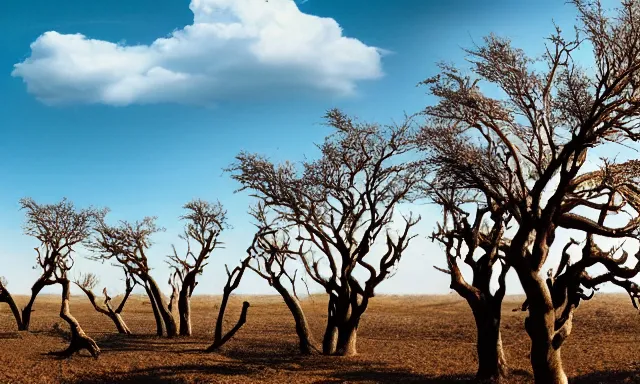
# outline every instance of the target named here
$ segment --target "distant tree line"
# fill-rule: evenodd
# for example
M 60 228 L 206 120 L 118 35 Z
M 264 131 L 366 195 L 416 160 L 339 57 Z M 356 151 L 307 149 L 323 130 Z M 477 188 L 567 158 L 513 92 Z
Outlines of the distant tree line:
M 611 283 L 626 290 L 637 309 L 640 289 L 632 280 L 640 271 L 640 250 L 631 257 L 623 246 L 604 247 L 603 242 L 637 244 L 640 233 L 640 160 L 601 159 L 597 165 L 587 154 L 602 145 L 626 145 L 640 139 L 640 0 L 626 0 L 615 10 L 605 10 L 598 1 L 572 0 L 579 14 L 574 37 L 567 39 L 559 28 L 547 39 L 542 58 L 530 58 L 507 39 L 489 35 L 481 45 L 466 51 L 471 68 L 467 71 L 442 63 L 438 74 L 421 83 L 437 101 L 399 124 L 385 125 L 361 122 L 334 108 L 324 116 L 332 131 L 319 146 L 318 159 L 275 164 L 261 154 L 240 153 L 226 171 L 256 200 L 250 211 L 256 230 L 239 264 L 227 274 L 210 352 L 222 347 L 247 321 L 249 302 L 244 303 L 238 323 L 225 333 L 222 326 L 227 303 L 247 269 L 257 274 L 279 293 L 295 321 L 300 353 L 348 356 L 357 354 L 357 335 L 362 317 L 381 282 L 393 275 L 416 233 L 420 216 L 408 211 L 409 202 L 427 201 L 440 207 L 442 213 L 430 238 L 442 246 L 444 268 L 435 267 L 450 276 L 450 285 L 470 306 L 477 328 L 478 380 L 498 381 L 510 373 L 502 346 L 500 321 L 508 271 L 514 270 L 527 297 L 520 310 L 528 312 L 524 326 L 531 340 L 530 359 L 536 383 L 567 384 L 560 349 L 571 333 L 578 304 L 591 299 L 602 284 Z M 121 314 L 135 285 L 144 288 L 154 313 L 157 335 L 171 337 L 192 335 L 190 300 L 203 271 L 227 230 L 227 213 L 221 203 L 196 200 L 185 204 L 183 241 L 187 250 L 169 255 L 171 295 L 168 302 L 147 264 L 152 235 L 162 230 L 151 216 L 135 222 L 107 223 L 108 209 L 78 208 L 66 200 L 53 204 L 40 204 L 27 197 L 19 202 L 26 215 L 24 232 L 38 240 L 36 267 L 40 272 L 26 307 L 19 309 L 8 291 L 6 279 L 0 279 L 0 301 L 9 304 L 19 330 L 28 331 L 34 302 L 44 286 L 62 285 L 61 316 L 70 326 L 72 337 L 68 349 L 56 353 L 67 356 L 85 348 L 96 358 L 101 351 L 69 311 L 69 277 L 79 245 L 89 248 L 92 260 L 109 261 L 123 270 L 126 294 L 116 306 L 105 287 L 100 300 L 93 291 L 98 284 L 97 276 L 89 273 L 74 280 L 98 312 L 110 318 L 119 333 L 131 333 Z M 318 284 L 328 296 L 325 330 L 320 339 L 313 336 L 297 292 L 300 282 Z M 556 259 L 548 257 L 559 230 L 573 234 Z M 579 49 L 592 51 L 594 66 L 588 70 L 573 58 Z M 487 96 L 485 85 L 501 91 L 501 98 Z

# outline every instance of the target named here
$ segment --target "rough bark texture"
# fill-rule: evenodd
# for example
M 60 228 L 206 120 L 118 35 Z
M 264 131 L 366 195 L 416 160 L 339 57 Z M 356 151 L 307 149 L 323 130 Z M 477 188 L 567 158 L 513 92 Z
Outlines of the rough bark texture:
M 213 352 L 218 350 L 230 339 L 234 336 L 237 332 L 246 322 L 247 312 L 250 305 L 249 302 L 244 301 L 240 316 L 235 326 L 227 333 L 223 335 L 223 326 L 224 314 L 228 300 L 228 295 L 225 295 L 221 303 L 218 318 L 216 322 L 216 328 L 214 334 L 214 342 L 205 352 Z
M 124 306 L 129 296 L 130 292 L 128 291 L 124 297 L 119 307 L 115 310 L 111 307 L 109 298 L 105 299 L 105 304 L 106 308 L 101 307 L 96 300 L 95 294 L 89 289 L 79 284 L 77 284 L 79 287 L 86 295 L 96 311 L 110 318 L 113 322 L 117 329 L 120 334 L 131 334 L 130 330 L 122 318 L 120 312 Z
M 325 355 L 332 355 L 336 352 L 338 336 L 338 329 L 332 322 L 328 321 L 323 338 L 322 353 Z
M 75 353 L 85 349 L 95 358 L 99 357 L 100 350 L 94 340 L 87 336 L 76 319 L 72 315 L 69 308 L 70 294 L 70 281 L 66 279 L 60 279 L 59 283 L 62 285 L 62 302 L 61 306 L 60 317 L 69 324 L 71 332 L 71 339 L 69 347 L 65 351 L 51 353 L 63 357 L 70 357 Z
M 478 368 L 476 378 L 482 381 L 498 381 L 508 374 L 508 370 L 502 344 L 500 329 L 500 314 L 491 313 L 490 311 L 474 311 L 474 315 L 477 328 L 477 340 Z
M 172 314 L 169 310 L 166 302 L 163 295 L 154 279 L 150 276 L 147 276 L 147 281 L 151 292 L 156 301 L 157 307 L 159 313 L 162 318 L 166 331 L 167 337 L 171 338 L 177 335 L 177 330 L 176 326 L 175 321 Z
M 250 305 L 249 302 L 244 301 L 240 316 L 235 326 L 230 331 L 223 335 L 224 316 L 229 297 L 234 290 L 238 287 L 244 273 L 251 260 L 251 256 L 247 256 L 240 264 L 231 271 L 225 266 L 228 278 L 223 290 L 223 295 L 219 310 L 218 317 L 216 321 L 216 327 L 214 333 L 214 342 L 205 352 L 212 352 L 217 350 L 225 344 L 228 340 L 232 338 L 235 334 L 246 322 L 247 312 Z
M 333 317 L 330 322 L 335 325 L 337 332 L 334 354 L 340 356 L 353 356 L 357 354 L 357 332 L 360 320 L 368 306 L 368 299 L 366 295 L 361 297 L 356 293 L 352 293 L 346 298 L 347 294 L 343 293 L 342 297 L 336 297 L 334 300 L 334 310 L 330 312 L 330 317 Z
M 163 320 L 158 309 L 158 306 L 155 299 L 153 294 L 147 284 L 145 284 L 145 289 L 151 305 L 153 311 L 154 317 L 156 324 L 156 332 L 157 336 L 163 336 L 164 332 Z
M 432 239 L 438 241 L 444 245 L 448 269 L 435 268 L 451 276 L 451 288 L 466 300 L 474 316 L 477 332 L 477 341 L 478 367 L 476 378 L 481 381 L 495 382 L 507 375 L 508 371 L 501 341 L 500 328 L 502 302 L 506 291 L 506 275 L 510 268 L 502 259 L 509 248 L 509 240 L 503 238 L 505 223 L 503 211 L 477 204 L 474 220 L 470 222 L 468 213 L 459 208 L 464 205 L 464 201 L 455 189 L 438 189 L 433 192 L 433 200 L 443 208 L 443 219 L 438 225 L 438 231 L 432 235 Z M 491 282 L 496 265 L 502 266 L 498 279 L 498 287 L 493 294 L 491 290 Z M 463 261 L 470 269 L 472 273 L 471 283 L 467 282 L 459 266 L 459 261 Z M 493 223 L 491 227 L 483 230 L 483 222 L 488 214 Z
M 178 302 L 178 307 L 180 326 L 180 336 L 191 336 L 192 334 L 190 303 L 191 292 L 191 285 L 186 284 L 189 279 L 188 274 L 179 295 Z
M 17 328 L 22 331 L 23 328 L 20 310 L 18 308 L 10 293 L 6 288 L 0 281 L 0 302 L 7 303 L 11 310 L 16 322 Z
M 338 328 L 336 323 L 335 314 L 335 299 L 333 295 L 331 295 L 328 302 L 327 323 L 323 337 L 322 350 L 323 355 L 332 355 L 336 352 L 338 336 Z
M 338 333 L 338 337 L 336 350 L 335 354 L 341 356 L 353 356 L 357 354 L 356 341 L 357 343 L 357 332 L 359 319 L 356 321 L 350 321 L 345 324 L 339 328 Z
M 31 289 L 32 293 L 29 301 L 22 311 L 22 326 L 21 330 L 28 331 L 30 326 L 30 322 L 31 316 L 33 309 L 32 309 L 35 302 L 37 296 L 43 288 L 47 285 L 52 285 L 43 277 L 34 283 Z
M 531 349 L 530 356 L 535 383 L 567 384 L 568 380 L 563 368 L 561 356 L 561 345 L 567 335 L 564 335 L 562 340 L 556 336 L 558 333 L 555 328 L 556 317 L 550 293 L 546 284 L 541 278 L 524 280 L 528 282 L 526 290 L 528 305 L 528 316 L 525 320 L 525 328 L 531 340 Z M 571 326 L 572 318 L 566 320 L 565 325 Z
M 299 339 L 299 349 L 302 354 L 312 354 L 318 351 L 312 334 L 307 321 L 306 317 L 298 299 L 291 294 L 277 279 L 273 279 L 273 287 L 279 292 L 288 308 L 292 314 L 295 322 L 296 332 Z

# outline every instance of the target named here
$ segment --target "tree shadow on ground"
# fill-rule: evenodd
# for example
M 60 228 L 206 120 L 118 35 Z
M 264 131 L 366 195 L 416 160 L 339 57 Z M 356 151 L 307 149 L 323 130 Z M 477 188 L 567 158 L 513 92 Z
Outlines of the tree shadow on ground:
M 574 377 L 569 380 L 573 384 L 589 384 L 622 383 L 626 384 L 631 383 L 640 383 L 640 369 L 635 370 L 617 371 L 598 371 Z
M 1 333 L 0 334 L 0 340 L 19 339 L 23 338 L 22 337 L 19 332 L 3 332 Z
M 105 334 L 95 338 L 96 342 L 103 352 L 136 351 L 159 352 L 166 352 L 175 353 L 178 348 L 180 353 L 185 353 L 182 346 L 200 346 L 200 342 L 196 340 L 188 340 L 175 338 L 171 340 L 154 335 L 135 335 L 113 334 Z M 193 348 L 189 351 L 199 351 L 199 349 Z M 168 345 L 172 349 L 167 349 Z
M 80 377 L 69 383 L 77 384 L 102 383 L 182 383 L 194 382 L 194 377 L 201 378 L 206 375 L 225 376 L 244 376 L 251 375 L 255 373 L 251 368 L 238 364 L 218 363 L 220 364 L 204 365 L 196 364 L 177 365 L 139 369 L 125 372 L 113 372 L 100 376 L 93 375 L 85 377 Z
M 354 383 L 363 382 L 384 384 L 407 383 L 444 384 L 475 383 L 473 375 L 454 375 L 434 376 L 400 370 L 371 370 L 365 369 L 359 370 L 342 372 L 338 372 L 332 375 L 332 379 L 328 380 L 319 381 L 313 384 L 345 383 L 346 382 Z

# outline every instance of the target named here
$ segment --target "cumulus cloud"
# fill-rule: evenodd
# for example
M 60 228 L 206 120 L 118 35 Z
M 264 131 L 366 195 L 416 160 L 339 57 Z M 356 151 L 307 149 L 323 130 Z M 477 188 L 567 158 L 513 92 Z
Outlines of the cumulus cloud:
M 23 79 L 29 92 L 47 104 L 92 103 L 119 105 L 158 103 L 207 104 L 255 94 L 269 94 L 286 90 L 323 92 L 342 95 L 353 93 L 359 81 L 379 78 L 382 74 L 381 61 L 382 51 L 345 35 L 335 20 L 307 14 L 300 11 L 294 0 L 192 0 L 189 6 L 194 16 L 193 23 L 147 45 L 129 45 L 91 39 L 81 34 L 63 34 L 53 31 L 44 33 L 31 44 L 31 55 L 21 63 L 15 64 L 12 75 Z

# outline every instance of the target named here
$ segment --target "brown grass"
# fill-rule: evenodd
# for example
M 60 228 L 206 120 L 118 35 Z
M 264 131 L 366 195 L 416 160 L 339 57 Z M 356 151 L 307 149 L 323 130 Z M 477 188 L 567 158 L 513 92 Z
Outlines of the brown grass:
M 359 340 L 359 356 L 352 358 L 326 357 L 322 356 L 302 357 L 296 354 L 296 339 L 291 317 L 278 296 L 248 297 L 252 304 L 246 326 L 218 354 L 205 354 L 201 352 L 211 341 L 219 297 L 196 297 L 193 303 L 194 337 L 170 340 L 153 336 L 155 328 L 151 310 L 142 297 L 133 297 L 122 315 L 135 335 L 128 337 L 118 335 L 109 319 L 93 311 L 84 297 L 72 297 L 72 310 L 88 334 L 98 342 L 104 353 L 97 361 L 84 354 L 65 360 L 59 360 L 45 353 L 64 348 L 66 325 L 58 318 L 59 296 L 41 296 L 36 303 L 31 333 L 17 333 L 7 306 L 0 306 L 0 383 L 45 383 L 54 382 L 77 383 L 181 383 L 185 382 L 228 383 L 266 382 L 273 383 L 451 383 L 470 381 L 476 367 L 475 330 L 469 308 L 455 295 L 441 296 L 375 297 L 362 322 Z M 601 295 L 579 307 L 575 318 L 573 334 L 563 348 L 565 367 L 572 383 L 640 383 L 640 318 L 623 295 Z M 503 318 L 503 338 L 512 375 L 509 383 L 532 383 L 528 358 L 529 341 L 523 329 L 523 313 L 510 311 L 522 301 L 517 297 L 508 297 L 505 302 Z M 320 296 L 305 300 L 305 306 L 317 339 L 321 336 L 325 313 L 324 298 Z M 239 313 L 242 297 L 234 297 L 228 309 L 228 326 L 232 325 Z M 27 298 L 17 297 L 20 306 Z

